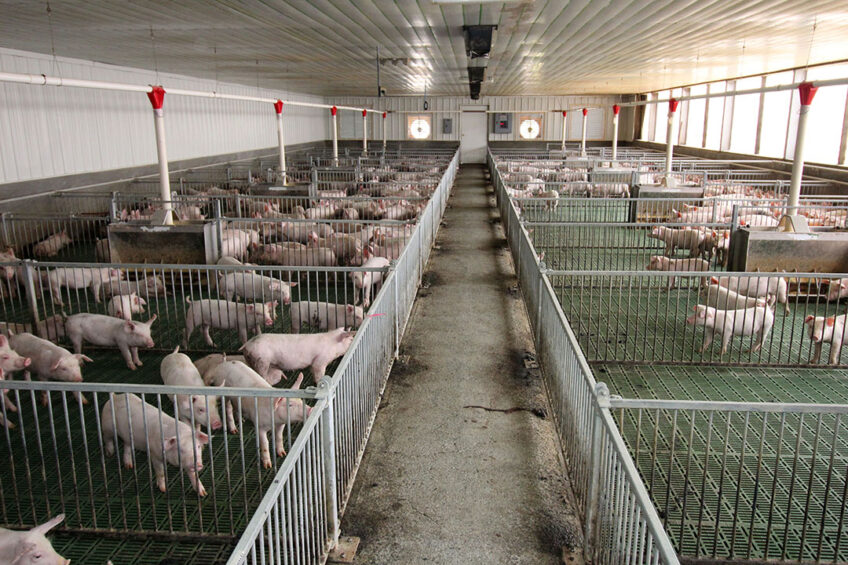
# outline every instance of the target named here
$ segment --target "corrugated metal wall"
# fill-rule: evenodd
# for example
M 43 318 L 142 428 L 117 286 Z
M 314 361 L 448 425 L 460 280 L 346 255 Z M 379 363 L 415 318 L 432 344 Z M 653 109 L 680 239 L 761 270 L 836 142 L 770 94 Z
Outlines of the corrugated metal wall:
M 482 97 L 477 102 L 464 97 L 427 97 L 432 123 L 432 141 L 460 141 L 459 127 L 461 107 L 475 105 L 488 105 L 489 110 L 514 113 L 512 134 L 488 134 L 491 141 L 521 140 L 518 130 L 519 117 L 524 115 L 539 116 L 543 117 L 541 139 L 560 142 L 562 123 L 561 108 L 590 107 L 587 126 L 587 140 L 610 140 L 612 136 L 612 105 L 623 98 L 617 95 L 596 96 L 522 96 Z M 424 97 L 344 97 L 332 99 L 332 103 L 392 110 L 400 112 L 419 112 L 422 116 L 429 113 L 423 111 Z M 340 120 L 340 139 L 362 139 L 362 116 L 346 113 Z M 390 140 L 407 140 L 407 120 L 410 114 L 398 113 L 388 115 L 387 136 Z M 576 141 L 581 138 L 582 116 L 581 111 L 571 111 L 567 119 L 566 140 Z M 368 114 L 368 138 L 374 140 L 382 140 L 382 116 Z M 631 140 L 632 121 L 623 116 L 630 109 L 623 109 L 620 124 L 620 140 Z M 442 134 L 442 122 L 445 118 L 454 120 L 451 134 Z M 490 117 L 489 132 L 493 128 Z
M 62 88 L 0 83 L 0 183 L 151 164 L 157 160 L 151 107 L 145 94 L 73 88 Z M 167 95 L 164 104 L 168 155 L 170 161 L 270 147 L 277 145 L 274 108 L 259 103 L 195 98 Z M 106 65 L 88 61 L 60 58 L 55 62 L 48 56 L 0 48 L 0 70 L 7 72 L 58 75 L 62 77 L 139 84 L 163 84 L 172 87 L 324 103 L 323 98 L 280 92 L 162 73 Z M 325 139 L 329 136 L 329 112 L 323 109 L 288 106 L 284 108 L 286 142 L 292 144 Z

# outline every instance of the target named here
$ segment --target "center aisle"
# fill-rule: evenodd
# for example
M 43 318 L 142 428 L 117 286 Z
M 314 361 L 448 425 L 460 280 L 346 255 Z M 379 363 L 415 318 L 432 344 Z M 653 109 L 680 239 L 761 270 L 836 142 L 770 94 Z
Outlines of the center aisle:
M 362 540 L 355 562 L 365 564 L 463 564 L 560 563 L 562 547 L 580 546 L 580 528 L 559 459 L 557 439 L 547 412 L 540 376 L 524 366 L 525 355 L 534 349 L 521 295 L 511 290 L 517 282 L 483 165 L 464 165 L 459 173 L 434 252 L 401 347 L 401 358 L 392 371 L 342 524 L 342 535 L 359 536 Z

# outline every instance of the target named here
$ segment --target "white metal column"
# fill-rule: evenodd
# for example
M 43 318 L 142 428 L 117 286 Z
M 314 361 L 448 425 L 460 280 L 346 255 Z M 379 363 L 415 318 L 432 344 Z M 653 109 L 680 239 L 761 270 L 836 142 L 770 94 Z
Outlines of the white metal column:
M 287 183 L 285 149 L 283 123 L 282 115 L 283 103 L 281 100 L 277 100 L 274 105 L 276 113 L 278 142 L 279 148 L 279 159 L 280 173 L 283 185 Z
M 160 195 L 163 201 L 164 221 L 164 225 L 173 225 L 173 220 L 171 196 L 165 134 L 164 121 L 163 106 L 165 91 L 161 86 L 154 86 L 147 94 L 153 108 L 154 121 L 159 168 L 160 180 Z
M 383 120 L 382 121 L 383 145 L 384 153 L 387 145 L 387 112 L 383 112 L 382 115 Z
M 337 107 L 333 106 L 331 109 L 332 120 L 333 150 L 333 162 L 335 167 L 338 167 L 339 163 L 338 158 L 338 138 L 337 115 Z
M 583 107 L 582 111 L 583 115 L 582 124 L 581 151 L 581 156 L 586 156 L 586 145 L 587 125 L 587 121 L 588 109 Z
M 679 102 L 675 99 L 669 99 L 669 106 L 667 126 L 666 162 L 665 167 L 666 176 L 670 175 L 672 171 L 673 148 L 674 144 L 674 138 L 673 140 L 676 113 Z
M 562 113 L 562 144 L 561 149 L 563 154 L 563 158 L 565 158 L 566 144 L 566 131 L 567 121 L 566 119 L 567 115 L 567 111 L 563 110 Z
M 790 187 L 787 214 L 794 215 L 797 209 L 800 195 L 800 188 L 804 165 L 804 145 L 807 120 L 810 107 L 817 89 L 811 83 L 807 82 L 800 85 L 798 89 L 800 98 L 800 112 L 798 118 L 794 157 Z
M 367 154 L 367 110 L 363 109 L 362 111 L 363 121 L 363 155 Z
M 618 136 L 619 120 L 620 106 L 616 104 L 612 106 L 613 112 L 613 128 L 612 151 L 612 159 L 613 161 L 617 160 L 617 146 Z

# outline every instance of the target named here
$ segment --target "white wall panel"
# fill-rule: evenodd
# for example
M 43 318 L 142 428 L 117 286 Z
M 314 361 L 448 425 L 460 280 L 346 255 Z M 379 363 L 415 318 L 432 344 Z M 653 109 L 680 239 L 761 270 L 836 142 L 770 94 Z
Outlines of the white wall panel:
M 390 110 L 398 113 L 389 113 L 387 135 L 389 140 L 407 140 L 406 124 L 409 112 L 432 113 L 433 129 L 432 141 L 459 141 L 459 118 L 461 105 L 488 105 L 490 111 L 500 111 L 514 114 L 513 132 L 509 134 L 489 134 L 490 141 L 503 141 L 520 140 L 517 120 L 520 113 L 540 113 L 544 116 L 542 138 L 548 141 L 561 141 L 562 109 L 586 106 L 593 109 L 589 111 L 588 133 L 587 138 L 591 140 L 610 140 L 612 136 L 611 106 L 622 99 L 617 95 L 597 96 L 504 96 L 482 97 L 477 102 L 464 97 L 426 97 L 430 108 L 427 112 L 423 110 L 424 97 L 352 97 L 332 98 L 333 103 Z M 568 115 L 567 140 L 579 140 L 581 135 L 580 124 L 582 117 L 580 110 L 572 110 Z M 340 135 L 342 139 L 362 139 L 361 117 L 343 124 Z M 368 140 L 382 140 L 381 115 L 369 115 Z M 442 134 L 442 118 L 453 118 L 453 130 L 451 134 Z M 629 139 L 623 127 L 621 140 Z M 572 121 L 576 119 L 576 127 Z
M 152 164 L 157 161 L 151 106 L 145 94 L 137 93 L 0 83 L 0 183 Z M 207 99 L 166 95 L 164 103 L 168 156 L 171 161 L 271 147 L 277 144 L 275 114 L 272 106 L 254 102 Z M 0 48 L 0 72 L 58 75 L 62 77 L 139 84 L 162 84 L 171 87 L 322 103 L 324 98 L 232 84 L 143 70 L 118 67 L 87 61 L 59 58 L 56 63 L 48 56 Z M 294 144 L 326 139 L 329 131 L 329 110 L 287 106 L 283 109 L 286 144 Z M 357 115 L 361 121 L 361 114 L 345 111 L 340 115 Z

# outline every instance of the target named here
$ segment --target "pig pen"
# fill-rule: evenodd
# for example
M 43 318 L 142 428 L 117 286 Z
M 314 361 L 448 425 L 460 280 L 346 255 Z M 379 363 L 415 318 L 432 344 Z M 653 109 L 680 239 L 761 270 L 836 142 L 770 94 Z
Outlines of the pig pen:
M 323 562 L 338 540 L 339 515 L 344 510 L 388 373 L 397 352 L 458 166 L 456 153 L 431 196 L 421 207 L 418 222 L 399 221 L 379 223 L 388 235 L 399 229 L 389 247 L 397 252 L 391 268 L 341 267 L 223 266 L 13 262 L 7 265 L 15 272 L 12 292 L 0 299 L 0 311 L 13 332 L 62 313 L 108 312 L 105 302 L 96 303 L 92 290 L 60 288 L 61 307 L 53 298 L 50 272 L 64 268 L 123 269 L 125 285 L 146 301 L 146 313 L 133 315 L 137 321 L 158 315 L 152 326 L 153 349 L 139 351 L 143 366 L 130 372 L 117 350 L 84 346 L 84 352 L 95 360 L 83 368 L 84 383 L 8 381 L 4 386 L 20 411 L 0 407 L 0 414 L 16 427 L 3 430 L 2 450 L 11 463 L 0 471 L 0 514 L 4 525 L 22 527 L 64 511 L 65 523 L 52 536 L 55 549 L 74 562 L 144 563 L 168 558 L 180 563 Z M 163 387 L 158 364 L 182 340 L 187 297 L 195 301 L 224 294 L 220 275 L 242 277 L 253 270 L 278 282 L 298 282 L 291 290 L 291 300 L 329 301 L 353 306 L 354 294 L 350 274 L 385 275 L 382 287 L 371 296 L 371 306 L 347 353 L 328 367 L 326 375 L 313 377 L 308 369 L 301 390 Z M 202 427 L 211 435 L 199 476 L 209 494 L 200 498 L 177 467 L 166 465 L 167 493 L 157 490 L 149 449 L 136 451 L 133 469 L 124 468 L 118 455 L 105 454 L 100 410 L 111 395 L 126 392 L 137 393 L 159 409 L 153 421 L 175 412 L 175 394 L 232 396 L 241 408 L 268 398 L 293 406 L 304 402 L 300 419 L 292 408 L 281 445 L 288 453 L 279 457 L 273 437 L 270 469 L 261 464 L 259 439 L 252 423 L 241 423 L 237 435 Z M 209 347 L 196 330 L 185 351 L 193 359 L 211 352 L 236 353 L 241 344 L 236 330 L 211 330 L 217 347 Z M 275 321 L 263 331 L 285 333 L 291 330 L 290 305 L 279 305 Z M 282 298 L 263 289 L 257 291 L 256 302 Z M 147 285 L 148 276 L 161 278 L 162 288 Z M 73 393 L 84 393 L 90 404 L 80 405 Z M 43 391 L 49 391 L 46 408 L 40 404 Z M 305 322 L 301 332 L 319 331 Z M 282 383 L 292 385 L 294 373 Z
M 608 550 L 596 552 L 604 562 L 619 562 L 668 541 L 680 557 L 695 561 L 846 561 L 845 506 L 848 484 L 844 464 L 848 452 L 848 439 L 842 420 L 848 411 L 848 372 L 841 351 L 835 367 L 827 366 L 830 343 L 824 343 L 818 364 L 809 363 L 815 348 L 804 323 L 808 316 L 834 316 L 845 312 L 837 298 L 827 299 L 828 282 L 841 274 L 793 273 L 787 277 L 789 314 L 777 303 L 774 324 L 760 351 L 750 353 L 753 337 L 733 337 L 727 355 L 720 355 L 720 337 L 701 355 L 705 330 L 685 323 L 703 297 L 698 291 L 703 277 L 739 276 L 770 277 L 762 273 L 726 273 L 722 271 L 673 273 L 644 271 L 643 256 L 657 251 L 657 241 L 640 239 L 646 228 L 622 223 L 567 222 L 524 221 L 527 209 L 509 196 L 507 183 L 495 170 L 496 157 L 490 155 L 490 170 L 536 338 L 539 357 L 567 459 L 576 467 L 575 480 L 586 487 L 586 512 L 597 514 L 595 535 L 614 535 Z M 609 418 L 620 435 L 638 484 L 627 489 L 593 490 L 597 452 L 603 461 L 613 453 L 603 442 L 599 445 L 592 431 Z M 625 507 L 627 515 L 605 520 L 607 513 L 621 508 L 621 497 L 642 488 L 654 514 L 639 501 Z M 594 199 L 599 210 L 618 205 L 619 200 Z M 562 263 L 551 270 L 549 258 Z M 668 290 L 672 275 L 677 285 Z

